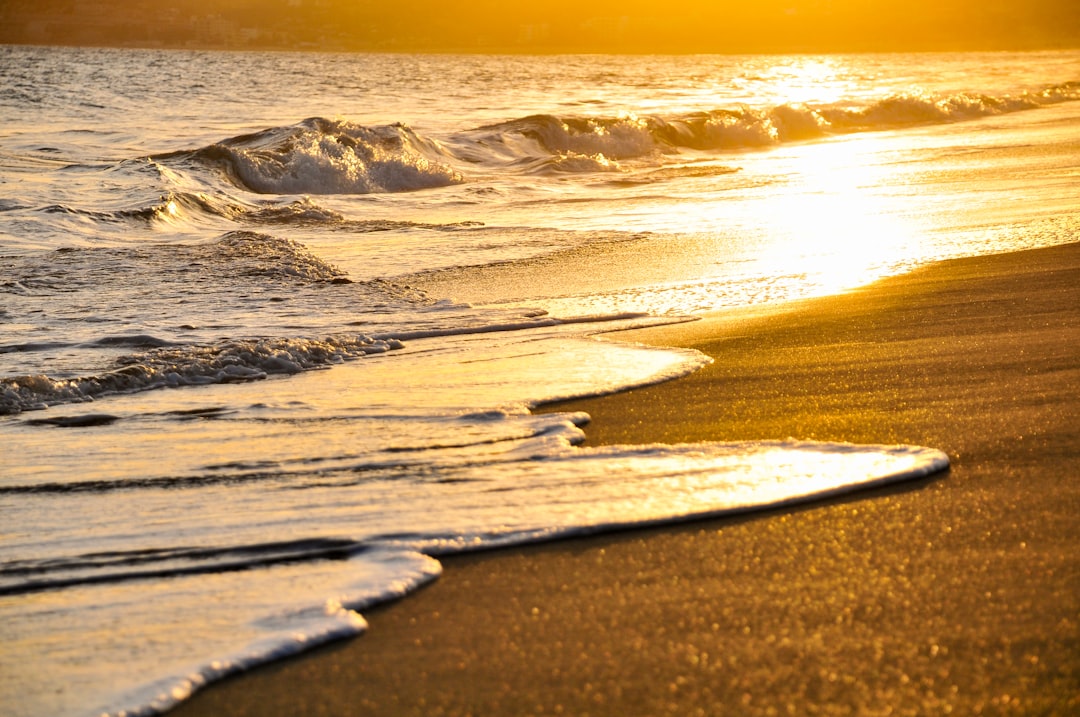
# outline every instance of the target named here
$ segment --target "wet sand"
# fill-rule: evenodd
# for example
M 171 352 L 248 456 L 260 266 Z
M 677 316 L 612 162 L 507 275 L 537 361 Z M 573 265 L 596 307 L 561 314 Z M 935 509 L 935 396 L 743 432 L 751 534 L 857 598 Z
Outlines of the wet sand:
M 942 263 L 841 296 L 818 299 L 758 315 L 738 314 L 623 336 L 627 340 L 698 348 L 716 359 L 710 367 L 684 379 L 612 396 L 545 408 L 589 412 L 589 444 L 794 438 L 867 443 L 906 443 L 942 448 L 953 460 L 950 472 L 923 481 L 790 509 L 446 559 L 443 578 L 414 596 L 368 613 L 370 633 L 211 686 L 177 709 L 175 715 L 807 715 L 964 714 L 1071 715 L 1080 713 L 1080 243 L 1054 248 Z

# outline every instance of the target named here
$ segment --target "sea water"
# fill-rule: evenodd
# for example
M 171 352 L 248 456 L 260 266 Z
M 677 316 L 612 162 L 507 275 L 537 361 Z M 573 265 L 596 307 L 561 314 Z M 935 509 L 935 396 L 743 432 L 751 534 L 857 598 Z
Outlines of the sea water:
M 439 575 L 439 555 L 774 506 L 941 471 L 949 460 L 933 447 L 859 446 L 784 441 L 582 448 L 584 414 L 531 414 L 529 408 L 554 399 L 602 394 L 684 375 L 709 361 L 697 352 L 642 347 L 605 338 L 614 330 L 684 320 L 708 312 L 837 292 L 935 260 L 1073 242 L 1080 226 L 1080 52 L 795 57 L 437 56 L 204 52 L 0 47 L 0 667 L 0 707 L 11 715 L 145 714 L 164 710 L 221 675 L 364 631 L 363 608 L 403 595 Z

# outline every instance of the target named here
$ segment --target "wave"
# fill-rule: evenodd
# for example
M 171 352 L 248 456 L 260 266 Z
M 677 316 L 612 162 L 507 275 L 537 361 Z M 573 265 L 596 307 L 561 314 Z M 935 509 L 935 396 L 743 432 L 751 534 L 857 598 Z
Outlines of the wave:
M 35 207 L 20 205 L 4 206 L 0 202 L 0 212 L 7 211 L 71 216 L 81 220 L 89 220 L 106 225 L 150 225 L 158 223 L 179 226 L 186 222 L 223 219 L 232 224 L 260 227 L 309 227 L 363 234 L 385 231 L 415 229 L 429 229 L 441 231 L 452 231 L 483 226 L 483 222 L 469 221 L 434 223 L 379 219 L 350 219 L 338 212 L 320 205 L 308 197 L 287 201 L 269 201 L 252 204 L 241 202 L 225 195 L 211 196 L 202 192 L 187 192 L 178 191 L 166 193 L 155 199 L 132 207 L 113 210 L 92 210 L 64 204 L 57 204 Z
M 173 220 L 185 213 L 193 213 L 206 214 L 230 219 L 234 219 L 244 214 L 245 210 L 240 206 L 217 198 L 213 198 L 203 193 L 169 192 L 152 201 L 129 208 L 113 210 L 93 210 L 62 204 L 55 204 L 34 208 L 39 213 L 69 215 L 105 223 L 124 223 L 134 221 L 144 223 Z M 30 207 L 19 207 L 19 209 L 30 209 Z
M 92 376 L 64 379 L 54 379 L 42 374 L 0 379 L 0 415 L 10 415 L 29 410 L 43 409 L 56 404 L 91 401 L 100 397 L 159 388 L 241 382 L 263 379 L 274 374 L 294 374 L 404 347 L 401 342 L 393 338 L 379 339 L 359 334 L 313 339 L 300 338 L 232 340 L 209 346 L 163 347 L 120 358 L 116 369 Z
M 339 268 L 317 256 L 300 242 L 250 231 L 239 230 L 226 233 L 212 242 L 193 244 L 157 244 L 134 247 L 100 248 L 62 248 L 45 254 L 10 258 L 5 266 L 9 279 L 0 283 L 0 293 L 28 296 L 48 296 L 83 290 L 94 290 L 121 281 L 154 282 L 163 273 L 188 284 L 209 277 L 242 278 L 288 282 L 346 283 L 350 281 Z
M 244 382 L 261 380 L 273 375 L 287 375 L 330 366 L 403 348 L 404 342 L 416 339 L 467 334 L 482 334 L 577 323 L 636 318 L 636 314 L 564 319 L 554 319 L 538 311 L 535 316 L 526 315 L 515 321 L 446 328 L 416 329 L 368 334 L 339 334 L 317 339 L 293 338 L 271 338 L 226 340 L 206 346 L 182 345 L 148 336 L 108 337 L 95 343 L 113 346 L 154 347 L 142 352 L 124 356 L 116 360 L 114 369 L 93 375 L 73 378 L 53 378 L 44 374 L 27 375 L 0 379 L 0 415 L 12 415 L 62 404 L 90 402 L 103 397 L 163 388 Z M 45 421 L 61 427 L 90 425 L 99 418 L 111 420 L 115 417 L 99 415 L 86 424 L 77 418 L 59 417 L 58 421 Z M 7 347 L 14 352 L 23 347 Z
M 716 109 L 667 118 L 624 114 L 614 117 L 561 117 L 544 113 L 478 128 L 464 135 L 466 142 L 455 144 L 457 157 L 473 162 L 492 161 L 523 165 L 531 172 L 543 161 L 543 168 L 558 171 L 609 171 L 621 161 L 673 154 L 685 149 L 708 151 L 759 149 L 787 142 L 811 140 L 838 134 L 896 129 L 929 124 L 941 124 L 1034 109 L 1046 105 L 1080 99 L 1080 82 L 1068 82 L 1017 96 L 995 96 L 973 93 L 934 96 L 917 92 L 888 96 L 863 106 L 783 104 L 767 108 L 740 107 Z
M 151 163 L 189 162 L 218 169 L 236 187 L 260 194 L 300 195 L 400 193 L 462 184 L 471 168 L 507 170 L 536 175 L 585 174 L 621 171 L 623 162 L 678 154 L 681 150 L 726 151 L 761 149 L 787 142 L 819 139 L 832 135 L 941 124 L 1034 109 L 1045 105 L 1080 99 L 1080 82 L 1070 82 L 1015 96 L 961 93 L 939 96 L 918 92 L 893 95 L 863 105 L 786 103 L 764 108 L 744 106 L 715 109 L 666 117 L 622 113 L 613 117 L 572 117 L 536 114 L 457 133 L 439 140 L 419 134 L 404 124 L 365 126 L 341 119 L 311 118 L 298 123 L 229 138 L 201 148 L 150 157 Z M 199 209 L 234 219 L 247 211 L 237 204 L 211 202 L 204 196 L 179 194 L 151 207 L 134 210 L 142 218 L 168 218 L 175 208 L 194 205 Z M 252 219 L 271 221 L 338 221 L 340 217 L 305 200 L 303 205 L 251 212 Z
M 0 295 L 9 295 L 13 322 L 36 320 L 43 325 L 28 339 L 0 343 L 5 377 L 0 380 L 0 415 L 160 387 L 254 380 L 281 373 L 294 373 L 400 347 L 392 338 L 376 339 L 344 329 L 339 336 L 331 326 L 311 329 L 312 334 L 327 333 L 327 338 L 271 338 L 295 331 L 297 311 L 306 315 L 330 301 L 367 309 L 369 321 L 387 302 L 416 303 L 417 293 L 382 281 L 356 282 L 296 241 L 245 231 L 233 231 L 212 242 L 191 245 L 161 244 L 119 248 L 72 248 L 6 260 L 10 280 L 0 282 Z M 255 323 L 244 324 L 223 307 L 252 302 L 261 307 Z M 150 323 L 128 319 L 133 304 Z M 58 299 L 72 310 L 55 309 Z
M 229 179 L 242 188 L 261 194 L 365 194 L 402 192 L 446 186 L 462 182 L 463 178 L 443 161 L 446 157 L 437 142 L 420 136 L 402 124 L 368 127 L 341 120 L 311 118 L 296 125 L 272 128 L 256 133 L 234 137 L 194 151 L 163 155 L 155 159 L 188 158 L 222 168 Z
M 215 264 L 229 266 L 229 270 L 235 274 L 263 278 L 292 280 L 297 278 L 314 282 L 344 283 L 349 281 L 338 267 L 320 258 L 299 242 L 249 231 L 234 231 L 226 234 L 205 249 Z
M 549 327 L 646 319 L 644 314 L 628 313 L 577 317 L 555 318 L 540 310 L 524 312 L 501 321 L 434 327 L 415 327 L 383 332 L 334 334 L 323 338 L 273 338 L 224 340 L 210 345 L 187 345 L 147 335 L 107 337 L 92 343 L 101 346 L 153 347 L 147 350 L 115 359 L 114 369 L 93 375 L 71 378 L 55 378 L 42 374 L 0 378 L 0 416 L 45 409 L 55 405 L 89 402 L 102 397 L 156 389 L 256 381 L 275 375 L 288 375 L 335 365 L 404 348 L 407 341 L 437 337 L 499 333 Z M 118 418 L 109 414 L 91 414 L 87 416 L 60 416 L 36 422 L 61 427 L 76 427 L 111 423 Z M 5 347 L 8 351 L 30 350 L 25 345 Z M 436 302 L 436 309 L 445 303 Z
M 1007 95 L 998 97 L 976 93 L 960 93 L 937 97 L 920 92 L 890 96 L 863 108 L 823 108 L 816 111 L 825 129 L 836 132 L 900 128 L 919 125 L 948 123 L 1035 109 L 1042 106 L 1080 99 L 1080 82 L 1070 82 L 1047 87 L 1038 92 L 1012 96 Z
M 603 173 L 608 172 L 620 172 L 622 168 L 617 161 L 609 159 L 602 154 L 591 155 L 568 151 L 522 163 L 525 173 L 538 176 L 555 176 L 565 174 Z

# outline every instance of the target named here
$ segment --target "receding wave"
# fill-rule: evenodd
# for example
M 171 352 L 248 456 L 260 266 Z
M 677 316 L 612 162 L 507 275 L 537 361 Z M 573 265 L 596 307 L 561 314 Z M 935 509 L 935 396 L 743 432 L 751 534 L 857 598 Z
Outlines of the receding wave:
M 641 319 L 644 315 L 631 313 L 556 319 L 539 310 L 520 314 L 515 318 L 490 323 L 424 328 L 416 326 L 390 332 L 340 333 L 317 339 L 295 338 L 228 339 L 209 345 L 185 345 L 163 341 L 151 336 L 109 337 L 96 343 L 126 346 L 153 346 L 147 350 L 118 358 L 113 369 L 92 375 L 69 378 L 55 378 L 42 374 L 0 378 L 0 415 L 12 415 L 62 404 L 89 402 L 101 397 L 156 389 L 255 381 L 274 375 L 287 375 L 328 367 L 369 356 L 404 348 L 404 342 L 433 337 L 498 333 L 571 324 Z M 61 416 L 37 422 L 62 427 L 76 427 L 111 423 L 117 417 L 107 414 L 95 414 L 86 418 Z
M 64 587 L 186 575 L 239 571 L 285 563 L 326 559 L 345 559 L 364 552 L 368 547 L 350 539 L 316 538 L 251 545 L 216 547 L 183 547 L 88 554 L 45 561 L 9 561 L 0 568 L 0 595 L 16 595 Z
M 9 415 L 59 404 L 90 401 L 100 397 L 159 388 L 259 380 L 273 374 L 294 374 L 309 369 L 323 367 L 402 347 L 401 342 L 391 338 L 377 339 L 361 334 L 330 336 L 322 339 L 276 338 L 225 341 L 211 346 L 162 347 L 120 358 L 114 370 L 90 376 L 67 379 L 55 379 L 43 374 L 0 379 L 0 415 Z
M 443 161 L 443 151 L 435 141 L 424 138 L 402 124 L 368 127 L 341 120 L 313 118 L 292 126 L 279 127 L 228 139 L 192 152 L 167 155 L 163 159 L 187 156 L 222 167 L 231 180 L 243 188 L 262 194 L 366 194 L 403 192 L 451 185 L 463 181 L 461 176 Z
M 10 258 L 5 264 L 11 280 L 0 282 L 0 295 L 9 295 L 14 323 L 40 322 L 60 296 L 77 323 L 58 321 L 53 335 L 36 331 L 29 340 L 0 342 L 5 377 L 0 380 L 0 415 L 161 387 L 255 380 L 276 373 L 294 373 L 396 348 L 401 343 L 349 331 L 338 336 L 332 328 L 311 331 L 326 338 L 274 338 L 295 335 L 295 312 L 309 312 L 311 303 L 325 304 L 347 284 L 349 298 L 373 314 L 384 303 L 405 295 L 385 282 L 354 283 L 338 267 L 320 258 L 298 242 L 246 231 L 233 231 L 211 242 L 188 245 L 159 244 L 119 248 L 68 248 L 40 255 Z M 258 323 L 247 327 L 219 319 L 223 303 L 247 302 L 257 295 Z M 133 301 L 159 322 L 151 327 L 124 319 Z M 334 284 L 334 293 L 320 289 Z M 190 322 L 208 327 L 202 331 Z

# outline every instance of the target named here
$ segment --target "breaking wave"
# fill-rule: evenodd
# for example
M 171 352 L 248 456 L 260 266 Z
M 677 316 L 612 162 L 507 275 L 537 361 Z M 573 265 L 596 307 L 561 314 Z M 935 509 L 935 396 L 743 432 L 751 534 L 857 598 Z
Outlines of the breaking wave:
M 311 118 L 296 125 L 268 129 L 257 133 L 235 137 L 192 152 L 178 154 L 222 167 L 230 179 L 240 187 L 262 194 L 362 194 L 403 192 L 451 185 L 463 181 L 459 174 L 442 161 L 442 150 L 434 140 L 423 138 L 402 124 L 368 127 L 341 120 Z M 178 157 L 174 154 L 161 157 L 165 159 Z
M 698 112 L 675 117 L 638 116 L 629 113 L 614 117 L 581 118 L 540 114 L 482 127 L 468 133 L 469 145 L 459 144 L 459 157 L 474 162 L 495 158 L 506 163 L 520 163 L 525 158 L 546 158 L 544 167 L 557 171 L 609 171 L 621 161 L 675 153 L 685 149 L 709 151 L 742 150 L 768 147 L 785 142 L 811 140 L 837 134 L 875 131 L 954 122 L 1033 109 L 1050 104 L 1080 99 L 1080 82 L 1071 82 L 1016 96 L 993 96 L 967 92 L 938 97 L 918 92 L 889 96 L 864 106 L 784 104 L 768 108 L 735 107 Z
M 296 124 L 229 138 L 199 149 L 151 157 L 152 162 L 190 161 L 220 169 L 236 187 L 260 194 L 300 195 L 400 193 L 462 184 L 472 169 L 496 169 L 543 175 L 602 173 L 621 170 L 620 162 L 660 157 L 690 150 L 722 152 L 765 148 L 786 142 L 812 140 L 834 135 L 947 123 L 1034 109 L 1045 105 L 1080 99 L 1080 82 L 1070 82 L 1015 96 L 966 93 L 937 96 L 919 92 L 892 95 L 864 105 L 813 105 L 790 103 L 764 108 L 740 106 L 669 116 L 640 116 L 629 111 L 613 117 L 567 117 L 550 114 L 532 115 L 453 134 L 439 140 L 419 134 L 403 124 L 367 126 L 340 119 L 311 118 Z M 241 206 L 214 204 L 200 195 L 179 195 L 134 213 L 143 218 L 167 218 L 176 207 L 190 206 L 228 217 L 245 213 Z M 309 203 L 264 212 L 267 221 L 340 219 Z

